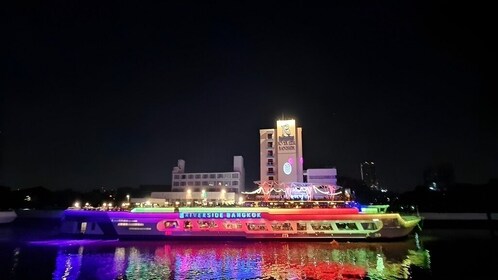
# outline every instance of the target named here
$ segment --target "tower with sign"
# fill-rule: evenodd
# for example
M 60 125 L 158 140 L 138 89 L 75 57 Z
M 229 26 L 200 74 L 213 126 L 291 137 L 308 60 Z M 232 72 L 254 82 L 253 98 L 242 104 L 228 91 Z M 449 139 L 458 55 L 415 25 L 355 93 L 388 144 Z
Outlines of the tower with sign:
M 278 120 L 274 129 L 260 129 L 260 182 L 271 181 L 282 183 L 303 182 L 303 168 L 302 145 L 302 127 L 296 127 L 296 121 L 292 119 L 290 120 Z

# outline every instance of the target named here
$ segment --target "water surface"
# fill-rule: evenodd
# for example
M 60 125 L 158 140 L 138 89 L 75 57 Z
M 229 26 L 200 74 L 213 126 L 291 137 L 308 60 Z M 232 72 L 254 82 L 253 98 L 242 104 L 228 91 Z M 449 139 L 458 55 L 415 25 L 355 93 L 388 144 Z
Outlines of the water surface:
M 79 240 L 68 240 L 58 239 L 44 231 L 34 231 L 30 234 L 17 234 L 18 229 L 1 227 L 0 232 L 0 271 L 1 279 L 432 279 L 449 278 L 463 279 L 489 277 L 493 274 L 493 267 L 497 260 L 495 256 L 496 242 L 487 231 L 444 230 L 440 231 L 422 231 L 402 241 L 388 242 L 368 242 L 266 241 L 181 240 L 155 241 Z

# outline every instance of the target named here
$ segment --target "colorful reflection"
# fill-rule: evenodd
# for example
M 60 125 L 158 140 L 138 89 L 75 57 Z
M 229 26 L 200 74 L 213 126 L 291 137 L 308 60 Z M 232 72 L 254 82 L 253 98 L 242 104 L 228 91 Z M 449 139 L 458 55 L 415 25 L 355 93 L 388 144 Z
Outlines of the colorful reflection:
M 214 241 L 205 242 L 199 241 L 177 241 L 162 242 L 106 242 L 64 247 L 59 247 L 56 267 L 52 279 L 256 279 L 261 278 L 272 279 L 411 279 L 413 267 L 427 272 L 431 269 L 429 251 L 419 248 L 414 240 L 391 243 L 284 242 Z

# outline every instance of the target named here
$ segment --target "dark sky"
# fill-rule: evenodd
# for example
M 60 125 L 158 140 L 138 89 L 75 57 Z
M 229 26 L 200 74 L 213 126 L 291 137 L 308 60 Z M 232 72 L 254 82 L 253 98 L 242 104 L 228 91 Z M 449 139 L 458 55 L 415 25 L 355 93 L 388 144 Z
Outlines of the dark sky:
M 9 1 L 2 17 L 2 77 L 0 97 L 0 184 L 14 188 L 42 185 L 53 189 L 70 188 L 89 190 L 98 186 L 137 186 L 141 184 L 170 184 L 172 168 L 180 158 L 186 160 L 187 172 L 231 171 L 233 155 L 244 155 L 248 183 L 259 179 L 259 128 L 272 128 L 282 115 L 295 118 L 303 130 L 305 168 L 337 167 L 339 175 L 360 178 L 359 163 L 366 160 L 375 161 L 381 185 L 395 191 L 409 190 L 422 182 L 422 171 L 426 166 L 442 163 L 453 164 L 457 182 L 484 183 L 498 175 L 498 141 L 495 107 L 492 96 L 496 89 L 496 46 L 492 43 L 496 33 L 490 7 L 434 1 L 339 1 L 327 4 L 287 1 L 173 1 L 154 5 L 136 0 L 133 4 L 123 1 L 64 1 L 33 2 Z

